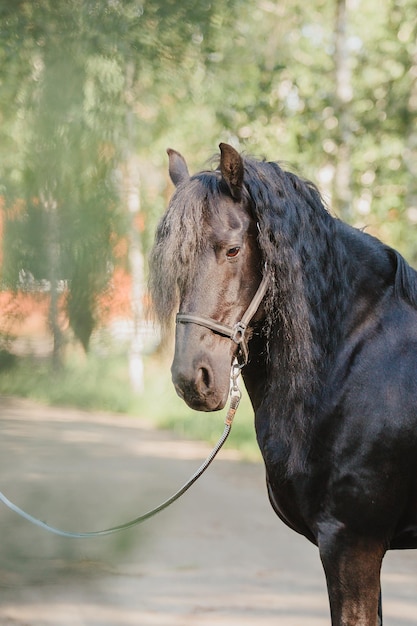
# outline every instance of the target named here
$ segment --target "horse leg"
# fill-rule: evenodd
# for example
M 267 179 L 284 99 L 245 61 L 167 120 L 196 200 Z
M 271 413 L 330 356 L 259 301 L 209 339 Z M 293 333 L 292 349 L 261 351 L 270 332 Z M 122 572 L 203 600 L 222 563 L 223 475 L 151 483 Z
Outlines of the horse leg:
M 343 532 L 327 533 L 319 539 L 320 554 L 326 576 L 331 612 L 332 626 L 379 626 L 382 622 L 382 612 L 379 605 L 380 589 L 380 572 L 385 549 L 382 544 L 371 539 L 348 536 Z

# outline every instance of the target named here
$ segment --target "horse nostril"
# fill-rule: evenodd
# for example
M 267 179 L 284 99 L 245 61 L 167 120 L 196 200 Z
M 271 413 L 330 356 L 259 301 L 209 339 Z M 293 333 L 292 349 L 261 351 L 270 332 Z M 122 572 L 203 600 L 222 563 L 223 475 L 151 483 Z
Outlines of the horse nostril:
M 172 379 L 178 396 L 191 406 L 198 410 L 213 410 L 210 403 L 218 404 L 215 386 L 215 379 L 214 374 L 210 366 L 206 363 L 198 363 L 192 368 L 182 370 L 174 360 L 172 367 Z
M 206 388 L 210 388 L 212 380 L 212 376 L 210 374 L 209 370 L 205 368 L 202 368 L 202 375 L 203 381 L 206 387 Z
M 210 389 L 212 377 L 208 369 L 204 367 L 201 367 L 198 371 L 197 379 L 196 381 L 197 385 L 196 385 L 201 391 Z

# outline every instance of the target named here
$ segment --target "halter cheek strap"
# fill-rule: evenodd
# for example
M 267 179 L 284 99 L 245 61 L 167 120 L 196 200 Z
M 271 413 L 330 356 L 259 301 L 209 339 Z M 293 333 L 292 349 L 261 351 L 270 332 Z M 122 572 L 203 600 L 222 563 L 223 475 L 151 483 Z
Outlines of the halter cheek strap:
M 183 313 L 178 313 L 176 317 L 176 323 L 193 323 L 207 328 L 215 333 L 230 339 L 239 346 L 242 365 L 246 365 L 249 357 L 246 333 L 248 325 L 256 313 L 266 293 L 268 286 L 269 278 L 266 272 L 265 272 L 261 282 L 250 304 L 241 319 L 233 327 L 216 321 L 206 316 L 202 315 Z

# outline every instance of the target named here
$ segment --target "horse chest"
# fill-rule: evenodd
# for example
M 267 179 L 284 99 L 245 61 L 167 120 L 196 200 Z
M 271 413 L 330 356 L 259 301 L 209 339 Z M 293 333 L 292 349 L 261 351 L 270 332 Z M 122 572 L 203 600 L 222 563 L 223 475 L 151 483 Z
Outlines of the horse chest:
M 297 481 L 293 482 L 291 479 L 283 481 L 277 481 L 276 478 L 268 473 L 267 467 L 267 487 L 269 500 L 273 509 L 280 519 L 289 527 L 298 533 L 303 535 L 313 543 L 317 543 L 313 525 L 308 514 L 309 505 L 305 497 L 305 493 L 304 488 L 297 488 Z
M 322 488 L 323 484 L 314 470 L 300 471 L 289 472 L 289 466 L 291 453 L 288 447 L 273 437 L 260 444 L 266 470 L 266 481 L 269 500 L 275 512 L 284 523 L 295 531 L 303 535 L 312 542 L 316 544 L 315 527 L 315 521 L 323 499 Z

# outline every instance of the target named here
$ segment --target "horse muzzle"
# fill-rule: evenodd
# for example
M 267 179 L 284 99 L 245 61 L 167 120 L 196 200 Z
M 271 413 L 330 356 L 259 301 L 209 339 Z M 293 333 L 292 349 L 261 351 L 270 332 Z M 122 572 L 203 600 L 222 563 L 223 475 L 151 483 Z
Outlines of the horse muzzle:
M 173 383 L 178 396 L 185 401 L 188 406 L 194 410 L 210 412 L 222 409 L 225 405 L 228 397 L 229 385 L 227 373 L 223 384 L 217 384 L 216 377 L 213 368 L 209 362 L 202 362 L 190 368 L 185 367 L 179 363 L 177 359 L 174 359 L 171 369 Z

